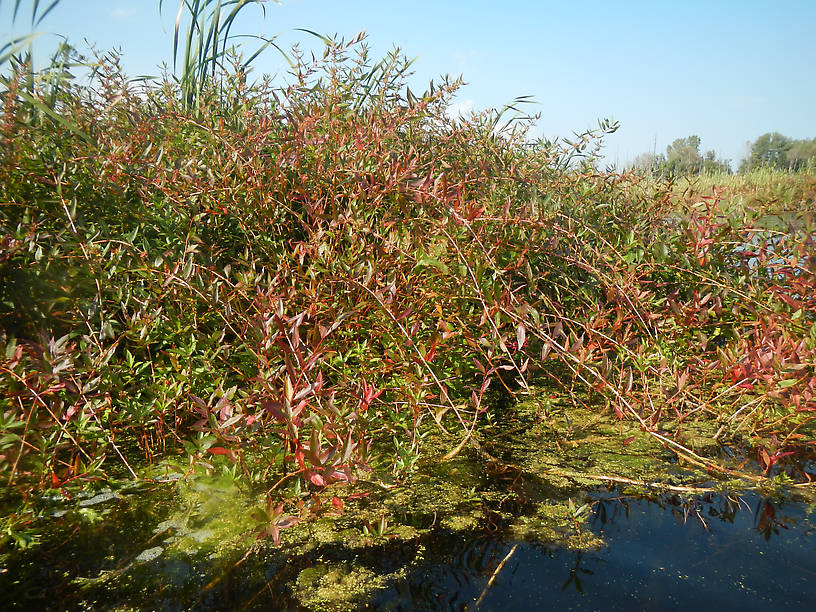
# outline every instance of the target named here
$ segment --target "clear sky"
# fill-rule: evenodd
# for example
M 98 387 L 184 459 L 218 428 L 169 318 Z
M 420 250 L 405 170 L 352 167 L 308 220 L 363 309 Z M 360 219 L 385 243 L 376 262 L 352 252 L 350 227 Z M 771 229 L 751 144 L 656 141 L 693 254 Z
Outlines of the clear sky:
M 250 34 L 281 34 L 280 41 L 286 48 L 299 40 L 304 48 L 317 48 L 316 39 L 292 30 L 299 27 L 350 38 L 365 28 L 374 55 L 381 56 L 395 44 L 415 60 L 416 84 L 424 84 L 442 74 L 462 75 L 467 83 L 455 101 L 462 108 L 482 109 L 502 105 L 521 95 L 533 95 L 539 104 L 531 109 L 542 114 L 536 134 L 561 137 L 596 126 L 599 118 L 620 120 L 621 130 L 606 141 L 607 162 L 623 165 L 642 152 L 663 152 L 673 139 L 698 134 L 703 148 L 736 162 L 746 154 L 746 142 L 772 130 L 793 138 L 816 138 L 816 0 L 600 1 L 493 1 L 283 0 L 279 6 L 269 1 L 264 20 L 260 10 L 250 6 L 235 31 Z M 173 25 L 179 0 L 166 0 L 162 17 L 154 0 L 63 0 L 39 27 L 40 31 L 59 33 L 80 46 L 85 37 L 102 49 L 121 48 L 127 74 L 158 74 L 161 62 L 171 63 Z M 285 69 L 280 57 L 270 50 L 255 63 L 257 71 L 275 73 Z M 0 42 L 5 42 L 11 33 L 11 0 L 0 0 Z M 43 54 L 56 39 L 42 36 L 36 46 Z M 28 22 L 19 16 L 14 32 L 24 31 Z

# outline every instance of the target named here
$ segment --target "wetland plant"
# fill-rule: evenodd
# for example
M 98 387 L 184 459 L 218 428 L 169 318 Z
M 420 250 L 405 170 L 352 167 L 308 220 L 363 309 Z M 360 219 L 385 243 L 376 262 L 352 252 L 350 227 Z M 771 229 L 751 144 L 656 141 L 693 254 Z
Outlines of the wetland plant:
M 174 57 L 184 42 L 181 78 L 135 88 L 110 54 L 99 58 L 90 85 L 78 85 L 64 72 L 57 88 L 15 65 L 3 76 L 0 173 L 0 478 L 24 499 L 41 490 L 97 479 L 138 476 L 145 462 L 170 461 L 177 469 L 227 469 L 253 483 L 271 484 L 261 532 L 276 541 L 294 519 L 279 505 L 379 470 L 404 476 L 414 468 L 427 428 L 438 427 L 458 438 L 439 454 L 450 460 L 476 439 L 480 423 L 501 418 L 497 398 L 524 395 L 551 419 L 552 397 L 631 421 L 676 454 L 716 473 L 730 471 L 681 442 L 685 425 L 697 419 L 715 420 L 717 440 L 735 440 L 758 449 L 762 471 L 806 479 L 789 461 L 812 450 L 816 386 L 816 231 L 812 203 L 792 202 L 797 214 L 782 228 L 765 228 L 773 203 L 725 207 L 718 191 L 690 203 L 672 196 L 670 186 L 597 169 L 596 142 L 618 126 L 608 121 L 570 141 L 531 141 L 525 132 L 531 121 L 494 110 L 453 119 L 446 112 L 459 83 L 443 80 L 419 95 L 405 85 L 411 62 L 396 51 L 374 62 L 363 39 L 328 41 L 321 60 L 294 54 L 286 84 L 245 81 L 246 61 L 226 62 L 234 15 L 254 2 L 186 2 L 191 24 L 185 38 L 175 32 Z

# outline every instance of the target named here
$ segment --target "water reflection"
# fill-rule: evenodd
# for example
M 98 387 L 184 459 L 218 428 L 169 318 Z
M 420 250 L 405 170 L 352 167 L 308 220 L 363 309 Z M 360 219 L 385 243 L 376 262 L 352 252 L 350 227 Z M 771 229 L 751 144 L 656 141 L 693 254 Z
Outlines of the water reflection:
M 56 548 L 42 548 L 29 559 L 29 580 L 19 583 L 20 568 L 0 576 L 0 609 L 110 608 L 118 605 L 146 609 L 298 609 L 304 602 L 295 591 L 296 584 L 303 587 L 307 571 L 343 567 L 361 568 L 370 577 L 396 576 L 370 599 L 352 601 L 361 608 L 383 610 L 673 610 L 690 607 L 755 610 L 788 605 L 810 610 L 816 598 L 814 510 L 801 502 L 763 498 L 755 494 L 713 494 L 692 498 L 668 495 L 652 501 L 634 499 L 603 488 L 582 499 L 591 505 L 591 513 L 581 528 L 601 535 L 606 545 L 591 551 L 568 550 L 545 541 L 518 541 L 507 538 L 506 519 L 496 513 L 477 530 L 465 533 L 439 527 L 412 540 L 383 541 L 352 551 L 341 542 L 324 543 L 296 556 L 280 548 L 223 563 L 205 556 L 184 558 L 156 557 L 127 572 L 128 563 L 147 546 L 160 546 L 161 537 L 147 543 L 135 534 L 150 532 L 167 517 L 160 509 L 149 517 L 135 514 L 121 498 L 109 502 L 122 520 L 102 522 Z M 123 577 L 116 590 L 64 580 L 66 576 L 96 576 L 102 569 Z M 133 528 L 122 532 L 123 523 Z M 338 573 L 338 588 L 344 582 Z
M 592 516 L 586 527 L 604 536 L 608 546 L 597 552 L 570 551 L 532 542 L 515 543 L 491 536 L 440 538 L 428 548 L 426 563 L 376 598 L 375 608 L 389 610 L 456 610 L 477 609 L 474 605 L 503 558 L 516 543 L 518 548 L 477 607 L 482 610 L 562 609 L 575 610 L 672 610 L 691 607 L 755 610 L 794 604 L 810 610 L 816 599 L 816 572 L 813 568 L 816 534 L 812 513 L 804 503 L 768 500 L 752 494 L 742 496 L 719 494 L 693 499 L 670 496 L 654 501 L 642 501 L 606 492 L 594 495 Z

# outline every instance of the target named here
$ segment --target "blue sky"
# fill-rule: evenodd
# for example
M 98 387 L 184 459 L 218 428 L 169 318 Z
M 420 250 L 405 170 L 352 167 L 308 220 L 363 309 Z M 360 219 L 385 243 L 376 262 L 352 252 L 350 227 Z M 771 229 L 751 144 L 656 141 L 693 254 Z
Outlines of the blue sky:
M 374 54 L 380 56 L 396 45 L 413 58 L 417 86 L 443 74 L 462 75 L 467 83 L 455 101 L 459 107 L 479 110 L 502 105 L 521 95 L 533 95 L 539 104 L 530 108 L 541 115 L 535 134 L 561 137 L 596 126 L 600 117 L 619 120 L 622 128 L 605 142 L 607 162 L 623 165 L 644 151 L 661 151 L 676 138 L 696 134 L 702 138 L 702 149 L 736 161 L 746 154 L 746 142 L 772 130 L 794 138 L 816 138 L 816 0 L 666 1 L 488 1 L 283 0 L 281 5 L 268 2 L 265 21 L 259 9 L 249 8 L 235 30 L 250 34 L 281 34 L 280 41 L 286 47 L 299 41 L 306 48 L 317 48 L 316 40 L 292 29 L 300 27 L 349 38 L 365 28 Z M 121 48 L 124 68 L 130 75 L 159 73 L 158 64 L 171 62 L 172 34 L 178 0 L 165 0 L 164 14 L 160 18 L 156 2 L 151 0 L 63 0 L 41 25 L 40 31 L 61 33 L 80 46 L 85 37 L 102 49 Z M 284 72 L 282 59 L 270 51 L 255 63 L 258 72 Z M 6 41 L 11 33 L 11 0 L 0 1 L 0 40 Z M 45 36 L 36 42 L 43 55 L 56 39 Z M 18 17 L 15 33 L 25 29 L 28 21 Z

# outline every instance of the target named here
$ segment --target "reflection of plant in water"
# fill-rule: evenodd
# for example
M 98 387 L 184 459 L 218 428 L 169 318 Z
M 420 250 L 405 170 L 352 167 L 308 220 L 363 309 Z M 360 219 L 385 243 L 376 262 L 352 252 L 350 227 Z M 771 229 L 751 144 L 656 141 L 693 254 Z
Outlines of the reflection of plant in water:
M 779 515 L 777 506 L 769 496 L 775 492 L 770 488 L 763 493 L 769 495 L 758 499 L 756 508 L 753 512 L 747 501 L 741 495 L 730 493 L 707 494 L 701 497 L 681 498 L 675 495 L 658 497 L 654 499 L 644 500 L 650 504 L 655 503 L 662 508 L 669 508 L 678 521 L 685 524 L 691 516 L 700 522 L 706 531 L 710 531 L 709 526 L 704 517 L 712 517 L 727 523 L 734 523 L 735 518 L 740 511 L 753 513 L 754 528 L 767 539 L 774 535 L 779 535 L 781 529 L 786 530 L 796 523 L 794 518 Z M 629 518 L 629 506 L 635 500 L 624 497 L 613 497 L 598 500 L 593 503 L 594 508 L 593 521 L 599 523 L 601 531 L 606 526 L 612 524 L 621 517 Z
M 627 519 L 630 517 L 631 505 L 634 501 L 632 497 L 620 496 L 616 496 L 610 497 L 603 497 L 595 501 L 592 506 L 594 508 L 592 519 L 593 526 L 597 527 L 602 532 L 607 525 L 612 525 L 621 518 Z
M 571 584 L 575 587 L 576 591 L 580 593 L 584 592 L 581 575 L 588 576 L 593 576 L 594 572 L 588 569 L 582 568 L 581 565 L 583 554 L 579 551 L 576 555 L 575 565 L 570 569 L 568 578 L 561 587 L 561 591 L 565 591 Z
M 779 529 L 788 529 L 787 523 L 793 522 L 790 518 L 784 517 L 778 517 L 774 504 L 769 499 L 761 499 L 758 504 L 755 513 L 755 527 L 758 532 L 763 535 L 766 540 L 769 540 L 772 535 L 779 535 Z
M 750 511 L 750 507 L 746 501 L 740 496 L 736 494 L 731 494 L 713 495 L 709 494 L 704 497 L 705 501 L 710 504 L 708 511 L 709 515 L 726 522 L 733 523 L 736 516 L 743 507 L 745 511 Z

